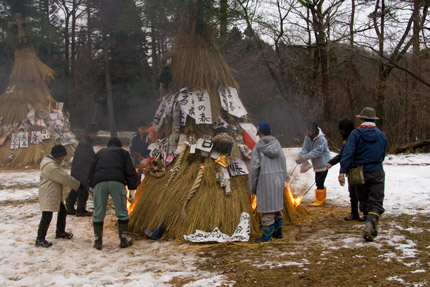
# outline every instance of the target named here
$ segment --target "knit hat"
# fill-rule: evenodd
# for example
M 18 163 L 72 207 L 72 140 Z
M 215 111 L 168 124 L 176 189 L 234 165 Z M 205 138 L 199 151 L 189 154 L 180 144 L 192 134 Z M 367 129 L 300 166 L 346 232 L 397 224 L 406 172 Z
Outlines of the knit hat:
M 376 115 L 375 109 L 374 109 L 370 107 L 364 107 L 359 115 L 356 115 L 356 117 L 360 118 L 373 120 L 377 120 L 379 119 Z
M 67 155 L 67 150 L 63 147 L 65 146 L 60 145 L 56 145 L 52 147 L 51 152 L 52 157 L 56 158 Z
M 95 133 L 99 131 L 99 127 L 97 123 L 88 123 L 85 128 L 85 134 Z
M 110 139 L 108 143 L 108 147 L 113 146 L 121 148 L 122 146 L 122 142 L 116 137 L 114 137 Z
M 258 132 L 260 132 L 264 135 L 270 135 L 271 131 L 271 128 L 269 123 L 265 121 L 263 121 L 258 124 L 257 129 L 258 130 L 257 134 L 258 136 Z

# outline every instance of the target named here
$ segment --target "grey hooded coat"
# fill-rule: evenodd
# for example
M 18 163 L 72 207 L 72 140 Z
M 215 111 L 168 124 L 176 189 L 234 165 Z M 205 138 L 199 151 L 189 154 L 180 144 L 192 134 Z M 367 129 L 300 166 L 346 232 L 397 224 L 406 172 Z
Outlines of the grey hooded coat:
M 260 139 L 254 148 L 251 156 L 248 179 L 249 183 L 249 192 L 257 195 L 257 210 L 261 213 L 270 213 L 279 211 L 283 209 L 283 192 L 287 175 L 286 159 L 282 148 L 278 140 L 272 136 L 265 136 Z

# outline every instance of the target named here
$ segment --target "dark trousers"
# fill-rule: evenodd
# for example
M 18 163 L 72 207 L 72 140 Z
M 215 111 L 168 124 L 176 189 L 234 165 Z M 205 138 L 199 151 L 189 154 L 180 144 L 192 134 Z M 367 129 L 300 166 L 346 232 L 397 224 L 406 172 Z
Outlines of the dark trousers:
M 74 205 L 76 202 L 77 201 L 81 203 L 86 203 L 88 199 L 89 195 L 89 189 L 86 187 L 82 188 L 80 188 L 76 191 L 72 189 L 69 193 L 67 198 L 66 201 L 67 204 Z
M 315 181 L 317 189 L 324 189 L 324 186 L 325 180 L 327 176 L 328 170 L 320 172 L 315 172 Z
M 43 211 L 37 234 L 37 239 L 45 239 L 51 220 L 52 220 L 53 212 L 45 211 Z M 62 201 L 60 204 L 60 209 L 58 213 L 56 230 L 56 234 L 60 234 L 64 232 L 65 232 L 66 220 L 67 213 L 64 205 Z
M 364 214 L 368 214 L 368 212 L 374 212 L 380 215 L 384 213 L 385 209 L 383 207 L 384 194 L 385 182 L 385 174 L 384 170 L 380 170 L 374 172 L 368 173 L 364 173 L 365 181 L 364 185 L 355 186 L 357 198 L 360 203 L 360 209 Z
M 354 205 L 358 204 L 358 200 L 356 194 L 355 187 L 353 185 L 349 185 L 348 183 L 348 188 L 350 199 L 351 205 L 353 205 L 354 203 Z

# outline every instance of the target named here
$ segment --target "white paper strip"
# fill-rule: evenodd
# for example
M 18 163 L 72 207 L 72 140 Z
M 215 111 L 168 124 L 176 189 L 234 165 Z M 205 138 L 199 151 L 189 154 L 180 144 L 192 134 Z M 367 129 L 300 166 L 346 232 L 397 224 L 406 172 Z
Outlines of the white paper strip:
M 230 114 L 239 118 L 244 118 L 247 113 L 247 112 L 241 101 L 239 97 L 236 89 L 231 87 L 229 87 L 224 89 L 220 88 L 219 90 L 219 94 L 222 108 L 230 113 Z
M 13 132 L 11 135 L 11 144 L 10 148 L 11 150 L 15 150 L 19 149 L 20 138 L 18 133 L 17 132 Z
M 42 141 L 42 135 L 40 131 L 32 131 L 31 134 L 31 138 L 30 143 L 33 144 L 40 144 Z
M 205 91 L 194 91 L 193 94 L 195 117 L 196 123 L 199 124 L 212 124 L 212 117 L 209 92 Z
M 210 152 L 212 150 L 213 144 L 212 140 L 210 139 L 199 138 L 197 141 L 196 146 L 197 149 L 207 152 Z
M 200 230 L 196 230 L 195 234 L 188 235 L 184 235 L 184 239 L 188 241 L 196 243 L 211 242 L 216 242 L 220 243 L 225 242 L 230 242 L 234 241 L 245 242 L 249 241 L 250 235 L 250 215 L 244 211 L 241 215 L 240 221 L 233 235 L 230 236 L 221 232 L 218 227 L 211 232 L 205 232 Z

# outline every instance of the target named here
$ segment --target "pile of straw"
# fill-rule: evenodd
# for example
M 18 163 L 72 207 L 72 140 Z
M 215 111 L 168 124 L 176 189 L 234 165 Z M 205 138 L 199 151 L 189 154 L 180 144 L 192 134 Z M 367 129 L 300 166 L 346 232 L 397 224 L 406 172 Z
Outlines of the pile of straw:
M 10 77 L 8 86 L 4 92 L 0 97 L 0 116 L 3 117 L 3 124 L 16 123 L 22 122 L 26 117 L 29 111 L 27 105 L 31 104 L 34 108 L 36 112 L 43 110 L 48 111 L 50 107 L 55 107 L 55 100 L 51 95 L 46 81 L 52 80 L 54 76 L 53 70 L 43 63 L 37 56 L 34 48 L 30 47 L 15 50 L 15 62 Z
M 55 107 L 56 101 L 52 96 L 46 83 L 54 78 L 54 71 L 38 59 L 34 47 L 27 47 L 15 50 L 15 59 L 14 64 L 6 90 L 0 96 L 0 117 L 3 117 L 1 125 L 6 126 L 10 125 L 17 129 L 27 117 L 29 111 L 28 103 L 34 108 L 36 113 L 40 111 L 50 112 L 51 108 Z M 9 136 L 0 148 L 0 165 L 3 167 L 33 166 L 39 164 L 42 158 L 50 154 L 52 146 L 56 144 L 53 140 L 45 140 L 39 144 L 29 144 L 28 148 L 21 148 L 17 150 L 10 150 L 11 141 Z M 70 146 L 66 146 L 70 158 L 73 154 L 74 149 Z
M 169 171 L 159 178 L 147 174 L 137 190 L 136 195 L 136 200 L 131 207 L 130 224 L 131 232 L 144 235 L 146 231 L 150 232 L 155 229 L 163 226 L 165 230 L 164 236 L 170 238 L 181 238 L 185 235 L 194 233 L 198 229 L 211 232 L 216 226 L 224 233 L 232 235 L 239 222 L 241 213 L 246 212 L 251 215 L 255 212 L 251 206 L 251 198 L 248 188 L 248 175 L 230 177 L 231 194 L 227 195 L 216 179 L 217 163 L 210 157 L 202 157 L 199 152 L 191 155 L 188 150 L 178 172 L 172 180 L 171 173 L 177 171 Z M 173 94 L 186 87 L 191 91 L 198 90 L 207 90 L 210 96 L 212 117 L 216 121 L 219 115 L 230 124 L 227 137 L 233 140 L 231 126 L 246 121 L 231 116 L 222 109 L 218 92 L 218 87 L 230 87 L 239 88 L 226 62 L 220 53 L 211 34 L 206 29 L 196 29 L 195 21 L 185 19 L 175 41 L 173 50 L 166 61 L 170 60 L 171 66 L 172 81 L 167 90 Z M 208 135 L 214 137 L 214 131 L 210 125 L 198 124 L 189 116 L 186 125 L 180 132 L 186 135 L 200 138 Z M 285 217 L 288 222 L 294 222 L 300 219 L 306 213 L 302 207 L 294 208 L 289 201 L 285 200 Z M 163 123 L 158 132 L 158 138 L 167 138 L 172 132 L 172 123 L 168 121 Z M 204 173 L 200 186 L 195 193 L 189 193 L 198 175 L 201 163 L 204 165 Z M 251 216 L 251 236 L 260 235 L 259 216 Z M 168 170 L 174 167 L 177 159 L 165 168 Z M 167 189 L 164 188 L 170 177 L 170 182 Z

